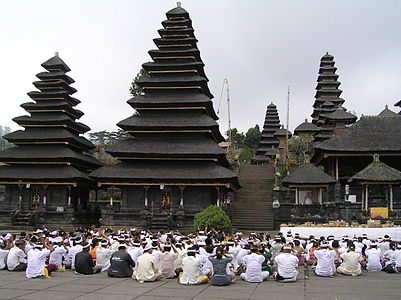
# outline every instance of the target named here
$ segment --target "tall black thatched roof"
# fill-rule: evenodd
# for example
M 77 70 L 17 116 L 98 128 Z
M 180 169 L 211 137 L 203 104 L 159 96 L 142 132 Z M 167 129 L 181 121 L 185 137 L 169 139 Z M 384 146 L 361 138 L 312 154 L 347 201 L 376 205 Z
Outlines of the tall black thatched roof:
M 194 184 L 199 183 L 212 183 L 226 184 L 235 187 L 239 186 L 236 174 L 231 170 L 225 156 L 225 152 L 218 147 L 218 143 L 225 140 L 220 132 L 212 101 L 213 96 L 210 92 L 206 75 L 191 20 L 186 10 L 179 6 L 167 12 L 167 20 L 162 22 L 163 28 L 157 31 L 161 38 L 155 38 L 154 42 L 157 48 L 148 52 L 153 61 L 141 65 L 148 75 L 136 80 L 136 84 L 142 89 L 142 93 L 133 97 L 127 103 L 138 112 L 116 124 L 134 138 L 117 142 L 108 152 L 120 160 L 120 164 L 101 168 L 90 174 L 94 178 L 101 184 L 107 182 L 140 183 L 153 183 L 162 181 L 166 183 L 189 182 Z
M 40 91 L 32 91 L 27 94 L 34 102 L 28 102 L 21 105 L 30 115 L 16 117 L 12 120 L 25 129 L 15 131 L 4 136 L 5 139 L 17 146 L 0 152 L 0 162 L 8 164 L 0 167 L 0 181 L 13 183 L 17 181 L 50 183 L 59 182 L 77 183 L 81 182 L 85 183 L 93 182 L 86 174 L 100 166 L 100 162 L 86 153 L 95 147 L 82 134 L 90 130 L 88 126 L 76 121 L 84 114 L 73 107 L 81 101 L 70 96 L 78 90 L 70 86 L 75 81 L 65 73 L 71 70 L 62 59 L 56 55 L 42 64 L 47 71 L 36 75 L 39 80 L 32 83 Z
M 335 183 L 335 180 L 330 176 L 325 173 L 318 168 L 309 163 L 305 163 L 296 169 L 282 180 L 283 185 L 287 186 L 296 185 L 309 185 L 307 186 L 316 185 L 329 185 Z

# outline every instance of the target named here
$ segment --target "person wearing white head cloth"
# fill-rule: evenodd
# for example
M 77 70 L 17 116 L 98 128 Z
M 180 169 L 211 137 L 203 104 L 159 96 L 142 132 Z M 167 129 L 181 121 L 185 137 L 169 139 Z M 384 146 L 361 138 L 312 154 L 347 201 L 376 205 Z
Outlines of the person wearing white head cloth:
M 77 253 L 81 252 L 83 248 L 82 247 L 81 242 L 82 244 L 82 238 L 78 238 L 78 239 L 73 240 L 73 246 L 69 248 L 68 257 L 69 261 L 71 261 L 71 269 L 74 270 L 75 268 L 75 257 Z
M 96 267 L 101 269 L 101 272 L 107 271 L 110 266 L 110 259 L 114 251 L 109 247 L 109 243 L 107 240 L 103 240 L 99 243 L 100 247 L 96 249 Z
M 44 277 L 45 273 L 45 267 L 46 257 L 50 255 L 51 249 L 48 245 L 36 244 L 33 249 L 29 250 L 28 253 L 28 259 L 26 273 L 26 277 L 29 278 L 39 278 Z
M 396 246 L 396 250 L 394 252 L 394 258 L 395 264 L 394 269 L 396 272 L 397 273 L 401 273 L 401 243 L 400 243 Z
M 208 277 L 203 275 L 202 274 L 202 263 L 199 258 L 196 257 L 196 251 L 195 246 L 187 250 L 187 256 L 183 258 L 182 265 L 182 272 L 179 276 L 179 283 L 185 285 L 194 285 L 206 283 L 208 282 Z
M 280 281 L 285 282 L 292 282 L 296 281 L 298 275 L 298 271 L 296 269 L 298 266 L 299 259 L 295 255 L 291 254 L 292 250 L 291 245 L 284 245 L 281 253 L 275 257 L 275 262 L 277 265 L 277 273 L 275 274 L 275 278 Z
M 63 257 L 68 251 L 66 247 L 63 243 L 63 239 L 61 237 L 57 237 L 53 239 L 53 241 L 56 245 L 54 247 L 54 251 L 50 254 L 49 263 L 49 264 L 53 264 L 56 265 L 57 269 L 60 271 L 62 271 L 63 263 Z
M 160 279 L 162 274 L 159 270 L 154 258 L 152 254 L 153 249 L 151 244 L 147 244 L 144 248 L 144 254 L 138 257 L 137 265 L 134 271 L 132 278 L 135 279 L 141 283 L 146 282 L 150 282 L 155 281 Z
M 132 242 L 132 248 L 131 246 L 128 250 L 128 253 L 131 257 L 132 259 L 135 263 L 136 264 L 138 260 L 138 257 L 143 254 L 143 248 L 138 240 L 134 240 L 133 244 Z
M 330 247 L 329 243 L 322 243 L 320 246 L 314 253 L 317 259 L 317 263 L 315 271 L 316 275 L 326 277 L 330 276 L 330 277 L 334 276 L 335 270 L 335 263 L 334 263 L 336 256 L 336 252 L 330 248 Z
M 366 249 L 367 263 L 367 270 L 371 272 L 380 272 L 382 269 L 382 262 L 383 256 L 382 251 L 377 248 L 377 243 L 371 243 L 371 248 L 367 250 Z

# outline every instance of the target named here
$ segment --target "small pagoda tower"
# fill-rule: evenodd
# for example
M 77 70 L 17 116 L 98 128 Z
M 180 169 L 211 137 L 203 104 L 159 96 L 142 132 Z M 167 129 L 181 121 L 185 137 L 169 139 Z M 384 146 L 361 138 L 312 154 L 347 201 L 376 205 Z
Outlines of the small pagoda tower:
M 338 76 L 336 72 L 334 57 L 327 53 L 321 58 L 319 74 L 317 81 L 315 100 L 314 105 L 313 103 L 314 110 L 312 114 L 312 123 L 316 125 L 321 129 L 320 133 L 315 136 L 316 141 L 322 141 L 332 137 L 335 133 L 335 124 L 331 121 L 327 119 L 327 116 L 333 113 L 340 108 L 344 111 L 346 110 L 343 106 L 345 100 L 340 97 L 342 91 L 339 87 L 341 83 L 338 80 Z M 352 118 L 348 115 L 346 117 L 343 113 L 344 120 L 335 120 L 340 124 L 345 123 L 350 124 L 350 120 L 354 120 L 351 123 L 355 123 L 356 119 Z
M 267 107 L 264 125 L 261 135 L 261 140 L 255 156 L 252 161 L 253 164 L 264 164 L 274 161 L 275 154 L 278 154 L 278 150 L 279 142 L 273 135 L 280 127 L 280 121 L 279 116 L 276 105 L 272 103 L 267 106 Z
M 89 127 L 77 121 L 84 113 L 74 108 L 81 101 L 71 96 L 77 90 L 70 86 L 75 81 L 66 74 L 70 69 L 57 54 L 42 64 L 46 71 L 37 74 L 38 81 L 32 83 L 39 91 L 28 92 L 28 96 L 34 101 L 20 105 L 31 115 L 18 116 L 12 120 L 25 129 L 13 132 L 3 136 L 6 140 L 15 145 L 15 147 L 0 152 L 0 161 L 7 165 L 0 166 L 0 184 L 6 185 L 6 205 L 8 210 L 24 212 L 40 209 L 44 211 L 53 211 L 52 215 L 46 216 L 46 223 L 54 222 L 59 223 L 63 221 L 59 214 L 53 214 L 57 211 L 61 213 L 65 212 L 67 207 L 72 207 L 76 210 L 87 206 L 89 192 L 88 188 L 96 184 L 87 175 L 101 164 L 88 153 L 95 146 L 81 135 L 89 131 Z M 89 223 L 93 221 L 84 216 Z
M 116 124 L 133 137 L 117 143 L 107 151 L 122 162 L 113 166 L 102 167 L 90 175 L 98 180 L 99 187 L 118 187 L 122 189 L 122 203 L 120 207 L 115 207 L 116 213 L 114 219 L 121 223 L 145 226 L 161 226 L 163 221 L 168 219 L 169 227 L 183 226 L 183 222 L 192 222 L 193 215 L 212 204 L 221 205 L 230 200 L 229 195 L 239 187 L 237 176 L 230 168 L 225 151 L 217 145 L 224 140 L 220 132 L 211 98 L 213 97 L 209 90 L 203 64 L 191 20 L 187 11 L 179 6 L 167 12 L 167 20 L 162 22 L 163 28 L 158 31 L 161 37 L 153 39 L 158 49 L 148 51 L 153 61 L 142 65 L 150 76 L 136 81 L 144 93 L 129 100 L 128 104 L 138 112 Z M 149 212 L 152 218 L 145 218 Z

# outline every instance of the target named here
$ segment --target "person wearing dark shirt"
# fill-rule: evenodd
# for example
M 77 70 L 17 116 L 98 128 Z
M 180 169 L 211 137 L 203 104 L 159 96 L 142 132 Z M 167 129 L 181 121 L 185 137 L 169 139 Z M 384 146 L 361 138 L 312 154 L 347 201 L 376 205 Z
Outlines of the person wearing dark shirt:
M 90 275 L 95 273 L 95 266 L 92 258 L 89 252 L 90 250 L 90 243 L 86 243 L 82 245 L 83 247 L 82 251 L 77 253 L 75 256 L 75 273 L 78 274 Z
M 133 273 L 133 267 L 135 267 L 135 263 L 131 257 L 126 251 L 126 247 L 128 247 L 124 244 L 120 244 L 118 248 L 118 251 L 114 252 L 111 257 L 110 262 L 111 264 L 109 269 L 108 270 L 108 276 L 111 277 L 120 277 L 118 278 L 127 277 L 131 277 Z

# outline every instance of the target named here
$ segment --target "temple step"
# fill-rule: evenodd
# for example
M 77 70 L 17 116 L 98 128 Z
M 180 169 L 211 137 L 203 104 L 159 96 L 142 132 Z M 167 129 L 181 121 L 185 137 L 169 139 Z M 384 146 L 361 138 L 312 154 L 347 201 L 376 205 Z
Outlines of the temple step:
M 232 204 L 232 220 L 233 228 L 237 230 L 263 230 L 265 231 L 273 229 L 273 218 L 272 203 L 273 199 L 274 173 L 274 167 L 270 165 L 242 165 L 239 170 L 239 181 L 242 187 L 236 194 L 236 196 Z

